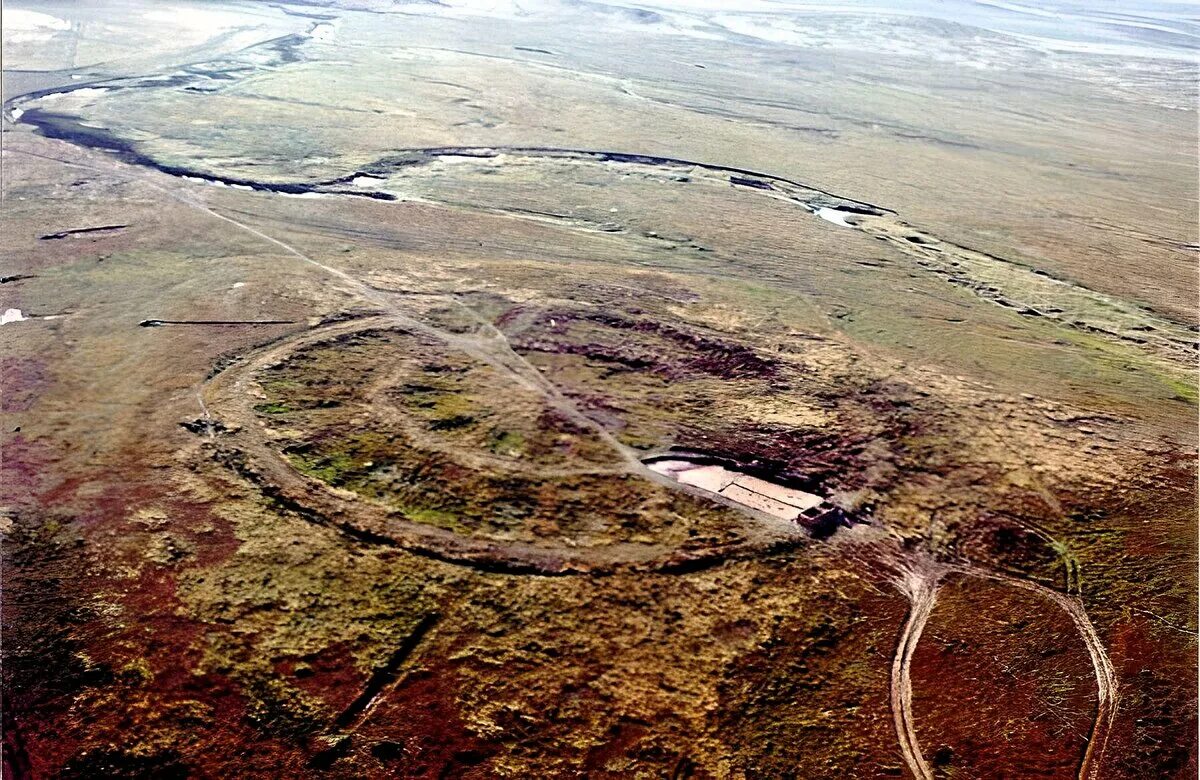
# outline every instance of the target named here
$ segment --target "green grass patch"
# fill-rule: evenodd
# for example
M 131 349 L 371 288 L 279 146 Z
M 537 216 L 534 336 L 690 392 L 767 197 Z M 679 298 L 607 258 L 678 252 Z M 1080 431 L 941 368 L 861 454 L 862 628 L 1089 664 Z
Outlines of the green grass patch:
M 501 456 L 518 457 L 524 453 L 526 442 L 525 437 L 517 432 L 494 429 L 489 437 L 488 446 L 490 451 Z
M 286 414 L 295 410 L 286 404 L 281 402 L 270 402 L 268 403 L 259 404 L 254 407 L 256 412 L 263 414 L 275 415 Z

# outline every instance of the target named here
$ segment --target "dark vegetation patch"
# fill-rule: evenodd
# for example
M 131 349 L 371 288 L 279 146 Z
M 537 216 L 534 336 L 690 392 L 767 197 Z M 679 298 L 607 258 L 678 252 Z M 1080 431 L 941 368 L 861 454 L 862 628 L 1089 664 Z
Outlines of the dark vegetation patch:
M 104 628 L 103 620 L 86 598 L 92 583 L 86 574 L 88 562 L 83 541 L 69 532 L 70 518 L 49 515 L 19 515 L 4 540 L 0 556 L 4 574 L 2 667 L 4 754 L 8 767 L 30 766 L 31 758 L 43 765 L 56 759 L 42 739 L 46 726 L 64 715 L 82 691 L 112 683 L 115 675 L 109 666 L 88 661 L 88 646 Z M 32 757 L 26 753 L 31 742 L 47 752 Z
M 57 776 L 66 780 L 94 780 L 98 778 L 111 778 L 115 780 L 142 780 L 149 777 L 158 780 L 182 780 L 194 776 L 194 768 L 187 764 L 176 750 L 168 749 L 150 753 L 139 753 L 114 747 L 84 752 L 70 759 Z
M 3 378 L 3 388 L 0 394 L 0 411 L 7 413 L 27 412 L 34 406 L 41 392 L 51 380 L 46 361 L 41 358 L 18 358 L 14 355 L 0 356 L 0 374 Z
M 750 347 L 686 330 L 646 318 L 636 318 L 610 313 L 585 313 L 558 310 L 539 313 L 532 323 L 513 338 L 514 348 L 521 351 L 579 355 L 636 372 L 650 372 L 670 378 L 679 378 L 699 374 L 725 379 L 766 378 L 774 376 L 778 370 L 775 361 L 760 356 Z M 501 327 L 518 316 L 515 310 L 497 323 Z
M 875 439 L 866 433 L 834 432 L 762 426 L 740 426 L 711 429 L 692 428 L 688 439 L 710 452 L 718 452 L 750 473 L 824 495 L 836 488 L 851 490 L 864 486 L 868 457 L 878 462 L 881 452 L 868 452 L 868 447 Z
M 955 577 L 942 584 L 937 603 L 913 659 L 912 673 L 917 736 L 930 752 L 941 744 L 954 772 L 973 777 L 1075 776 L 1095 714 L 1096 700 L 1095 676 L 1082 639 L 1068 614 L 1043 597 L 1002 583 L 970 577 Z M 1014 740 L 1028 748 L 1020 751 L 1010 750 Z
M 694 763 L 685 755 L 680 754 L 671 740 L 665 739 L 657 724 L 648 720 L 631 717 L 622 717 L 609 726 L 602 743 L 588 750 L 583 759 L 582 767 L 586 777 L 593 778 L 608 778 L 613 780 L 626 776 L 631 767 L 637 767 L 640 772 L 649 775 L 652 771 L 657 776 L 674 779 L 692 777 L 696 769 Z
M 322 730 L 330 715 L 328 709 L 316 698 L 307 695 L 302 691 L 281 678 L 265 675 L 250 679 L 244 688 L 250 703 L 246 715 L 248 722 L 264 734 L 277 739 L 297 743 Z
M 343 729 L 352 724 L 385 692 L 387 688 L 395 683 L 403 665 L 415 651 L 428 632 L 437 624 L 441 616 L 437 613 L 429 613 L 418 622 L 390 656 L 384 664 L 374 669 L 362 691 L 338 716 L 334 722 L 335 727 Z
M 1120 638 L 1131 654 L 1135 648 L 1144 651 L 1155 660 L 1154 665 L 1140 664 L 1138 669 L 1130 668 L 1122 679 L 1121 720 L 1132 725 L 1131 734 L 1120 742 L 1110 761 L 1124 771 L 1125 776 L 1189 777 L 1196 771 L 1195 747 L 1177 735 L 1195 733 L 1197 726 L 1197 707 L 1194 693 L 1197 684 L 1194 638 L 1189 652 L 1174 652 L 1164 655 L 1162 645 L 1140 638 L 1153 631 L 1144 619 L 1140 619 L 1121 633 Z
M 279 659 L 273 666 L 274 672 L 302 691 L 323 700 L 331 709 L 342 709 L 354 699 L 355 692 L 362 682 L 362 675 L 356 668 L 352 650 L 354 645 L 345 639 L 334 642 L 318 651 L 307 653 L 302 656 L 289 656 Z
M 457 671 L 445 661 L 430 660 L 406 675 L 377 707 L 355 735 L 356 754 L 352 765 L 370 769 L 370 773 L 383 776 L 413 778 L 447 778 L 489 776 L 487 772 L 476 774 L 479 768 L 503 749 L 501 744 L 481 737 L 472 731 L 464 720 L 457 694 Z M 513 723 L 514 730 L 504 732 L 506 741 L 521 733 L 520 724 Z M 397 723 L 405 724 L 401 731 L 389 726 Z

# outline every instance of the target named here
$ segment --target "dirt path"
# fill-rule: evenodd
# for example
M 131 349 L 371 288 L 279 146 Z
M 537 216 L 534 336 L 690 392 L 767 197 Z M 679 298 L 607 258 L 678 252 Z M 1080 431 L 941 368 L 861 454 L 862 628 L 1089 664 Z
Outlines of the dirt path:
M 284 506 L 315 523 L 333 527 L 359 540 L 398 546 L 420 555 L 483 570 L 516 574 L 573 575 L 608 573 L 619 570 L 683 573 L 738 559 L 796 547 L 810 538 L 798 525 L 727 502 L 749 520 L 738 527 L 738 537 L 726 542 L 693 547 L 683 543 L 616 542 L 590 547 L 544 541 L 528 542 L 466 535 L 399 516 L 390 505 L 338 490 L 298 472 L 269 440 L 258 422 L 247 384 L 256 370 L 284 359 L 298 348 L 362 331 L 377 329 L 405 329 L 400 320 L 389 315 L 376 315 L 295 333 L 242 356 L 202 385 L 201 400 L 225 429 L 211 444 L 215 457 Z M 670 480 L 669 488 L 725 504 L 727 500 Z M 619 473 L 631 473 L 622 462 L 612 464 Z
M 912 703 L 911 663 L 922 634 L 934 607 L 940 582 L 951 574 L 990 580 L 1034 593 L 1050 601 L 1067 613 L 1083 641 L 1094 669 L 1098 697 L 1096 713 L 1077 775 L 1077 780 L 1098 780 L 1107 741 L 1117 711 L 1118 679 L 1107 652 L 1078 595 L 1062 593 L 1049 587 L 1008 574 L 966 564 L 941 564 L 928 559 L 908 560 L 899 565 L 895 585 L 911 602 L 893 657 L 890 690 L 891 709 L 902 756 L 911 774 L 919 780 L 933 780 L 933 775 L 921 752 L 916 733 Z
M 950 570 L 968 576 L 994 580 L 1035 593 L 1057 605 L 1068 614 L 1084 642 L 1095 672 L 1098 699 L 1096 714 L 1085 751 L 1077 775 L 1078 780 L 1097 780 L 1100 776 L 1103 755 L 1111 728 L 1116 715 L 1119 695 L 1117 676 L 1099 634 L 1088 617 L 1080 596 L 1064 594 L 1045 586 L 1010 575 L 970 566 L 951 566 Z
M 935 604 L 941 573 L 931 562 L 912 567 L 906 567 L 896 582 L 897 587 L 911 600 L 908 615 L 898 642 L 892 664 L 890 688 L 891 709 L 902 756 L 912 775 L 920 780 L 933 780 L 933 775 L 921 752 L 915 729 L 912 706 L 911 662 L 923 631 Z
M 935 604 L 939 581 L 948 573 L 994 580 L 1039 594 L 1067 612 L 1083 639 L 1095 672 L 1098 694 L 1097 713 L 1078 773 L 1078 780 L 1098 780 L 1106 742 L 1116 713 L 1118 696 L 1116 675 L 1102 642 L 1077 595 L 1068 595 L 1018 577 L 967 565 L 944 565 L 923 562 L 906 568 L 897 585 L 910 601 L 910 608 L 892 663 L 890 699 L 902 755 L 912 774 L 921 780 L 932 780 L 933 776 L 919 749 L 912 710 L 911 661 Z M 523 387 L 536 392 L 564 416 L 591 431 L 612 448 L 631 472 L 670 488 L 714 499 L 647 468 L 632 449 L 620 443 L 608 430 L 582 412 L 559 389 L 513 349 L 504 334 L 489 323 L 483 323 L 491 332 L 491 338 L 470 337 L 441 330 L 410 316 L 398 303 L 395 296 L 372 287 L 346 272 L 320 262 L 267 233 L 217 211 L 178 190 L 153 181 L 145 174 L 134 177 L 180 202 L 249 233 L 340 281 L 351 295 L 380 307 L 397 325 L 436 340 L 500 370 Z M 637 563 L 644 570 L 685 571 L 712 558 L 719 561 L 760 548 L 769 548 L 788 541 L 779 537 L 783 522 L 729 503 L 765 524 L 763 540 L 711 551 L 694 551 L 694 557 L 681 561 L 669 558 Z M 578 568 L 555 557 L 551 552 L 524 545 L 529 550 L 514 551 L 514 561 L 501 561 L 514 572 L 570 574 L 597 570 L 587 565 Z M 483 542 L 489 566 L 493 557 L 505 558 L 504 545 Z M 1078 587 L 1078 569 L 1065 559 L 1068 588 Z M 197 398 L 207 421 L 210 417 L 201 388 L 197 388 Z M 463 552 L 465 562 L 476 561 L 476 551 Z M 542 558 L 556 570 L 541 570 Z M 472 546 L 469 540 L 458 539 L 453 544 Z M 71 166 L 90 167 L 58 160 Z M 802 534 L 793 528 L 792 535 Z

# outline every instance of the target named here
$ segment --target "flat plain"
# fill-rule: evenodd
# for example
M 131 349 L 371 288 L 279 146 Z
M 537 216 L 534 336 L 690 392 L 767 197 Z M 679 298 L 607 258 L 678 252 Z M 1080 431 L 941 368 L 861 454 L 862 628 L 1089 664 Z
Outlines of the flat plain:
M 1194 777 L 1197 767 L 1197 23 L 1182 5 L 1132 3 L 1124 12 L 979 3 L 660 5 L 593 2 L 51 2 L 4 6 L 2 280 L 4 769 L 10 777 L 1079 778 Z

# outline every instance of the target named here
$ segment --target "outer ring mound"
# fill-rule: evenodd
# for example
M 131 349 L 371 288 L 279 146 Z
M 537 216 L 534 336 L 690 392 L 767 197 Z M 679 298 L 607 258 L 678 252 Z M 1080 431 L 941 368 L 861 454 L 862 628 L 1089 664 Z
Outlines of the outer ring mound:
M 256 372 L 287 359 L 296 350 L 338 337 L 373 330 L 392 330 L 411 334 L 413 328 L 401 318 L 383 315 L 340 322 L 282 338 L 244 355 L 212 376 L 201 389 L 201 398 L 209 413 L 214 457 L 285 509 L 318 524 L 333 527 L 359 541 L 399 547 L 419 555 L 496 573 L 549 575 L 602 574 L 623 570 L 685 572 L 708 568 L 726 560 L 797 547 L 808 537 L 801 532 L 786 533 L 778 529 L 756 527 L 749 537 L 723 545 L 695 546 L 620 542 L 584 548 L 569 545 L 500 541 L 468 536 L 405 518 L 402 513 L 300 473 L 271 445 L 254 411 L 249 386 Z

